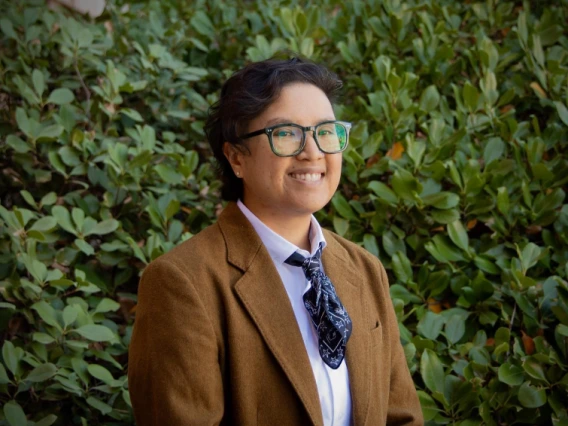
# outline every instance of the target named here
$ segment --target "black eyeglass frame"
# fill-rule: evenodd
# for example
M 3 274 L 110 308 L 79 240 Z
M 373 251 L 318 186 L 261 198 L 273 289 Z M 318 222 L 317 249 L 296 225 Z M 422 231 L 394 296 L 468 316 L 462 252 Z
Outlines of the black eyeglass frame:
M 261 129 L 239 136 L 240 139 L 246 139 L 263 134 L 267 135 L 272 152 L 279 157 L 290 157 L 295 156 L 302 152 L 306 143 L 306 132 L 312 131 L 314 139 L 319 150 L 327 154 L 333 154 L 343 152 L 347 147 L 349 143 L 349 135 L 352 124 L 351 122 L 336 120 L 330 120 L 319 123 L 314 126 L 301 126 L 295 123 L 283 123 Z M 346 142 L 344 147 L 337 151 L 329 152 L 322 149 L 319 143 L 316 130 L 317 127 L 330 123 L 343 125 L 346 130 Z M 290 154 L 280 154 L 275 151 L 272 136 L 275 129 L 286 126 L 290 126 L 298 128 L 302 130 L 302 141 L 299 148 L 294 152 Z

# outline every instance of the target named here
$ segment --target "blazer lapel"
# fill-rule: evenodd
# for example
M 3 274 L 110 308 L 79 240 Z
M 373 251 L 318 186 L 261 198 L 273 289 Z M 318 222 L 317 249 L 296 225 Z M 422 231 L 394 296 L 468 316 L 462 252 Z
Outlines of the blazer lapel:
M 323 425 L 323 421 L 317 388 L 309 359 L 294 313 L 284 286 L 269 254 L 252 226 L 235 203 L 229 203 L 219 218 L 218 223 L 227 245 L 229 262 L 244 272 L 235 286 L 235 290 L 268 346 L 293 386 L 304 405 L 314 425 Z
M 331 280 L 342 303 L 346 309 L 352 321 L 353 330 L 346 347 L 346 358 L 351 388 L 353 424 L 357 426 L 365 425 L 368 409 L 370 390 L 370 348 L 369 323 L 362 285 L 363 279 L 348 257 L 347 251 L 342 247 L 329 232 L 324 231 L 327 247 L 323 250 L 322 261 L 325 273 Z

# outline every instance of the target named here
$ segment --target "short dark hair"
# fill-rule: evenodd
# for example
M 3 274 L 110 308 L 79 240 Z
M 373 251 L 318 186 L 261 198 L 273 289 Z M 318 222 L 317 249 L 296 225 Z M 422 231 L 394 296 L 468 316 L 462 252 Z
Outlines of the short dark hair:
M 224 142 L 228 142 L 236 146 L 244 144 L 238 136 L 247 129 L 250 122 L 268 108 L 279 96 L 282 89 L 287 85 L 294 83 L 306 83 L 314 85 L 323 91 L 332 104 L 335 101 L 343 84 L 338 76 L 323 66 L 301 58 L 294 57 L 287 60 L 273 59 L 252 63 L 237 71 L 223 84 L 219 100 L 210 107 L 205 126 L 207 138 L 218 164 L 218 170 L 222 183 L 222 199 L 229 201 L 235 201 L 243 196 L 243 187 L 242 180 L 236 177 L 230 165 L 223 152 Z

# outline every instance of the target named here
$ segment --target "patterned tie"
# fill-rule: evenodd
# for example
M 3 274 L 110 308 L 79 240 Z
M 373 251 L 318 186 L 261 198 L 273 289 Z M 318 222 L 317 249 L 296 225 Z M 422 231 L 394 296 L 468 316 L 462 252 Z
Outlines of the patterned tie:
M 304 304 L 311 318 L 318 335 L 319 352 L 324 362 L 333 369 L 337 369 L 341 364 L 345 354 L 345 348 L 352 331 L 352 323 L 350 317 L 341 303 L 330 280 L 320 268 L 320 260 L 323 247 L 321 242 L 315 256 L 306 258 L 295 251 L 285 262 L 290 265 L 302 267 L 306 277 L 311 283 L 311 287 L 303 296 Z

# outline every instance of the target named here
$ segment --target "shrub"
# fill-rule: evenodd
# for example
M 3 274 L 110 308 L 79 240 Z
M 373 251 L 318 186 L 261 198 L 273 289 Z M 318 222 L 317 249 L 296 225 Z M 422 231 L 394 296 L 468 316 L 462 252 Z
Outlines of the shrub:
M 46 9 L 42 0 L 0 4 L 1 55 L 0 236 L 0 327 L 3 339 L 0 385 L 3 424 L 72 425 L 133 423 L 126 377 L 127 353 L 135 312 L 137 281 L 146 264 L 215 221 L 220 208 L 219 183 L 203 132 L 203 120 L 224 79 L 247 62 L 267 58 L 282 49 L 291 49 L 331 67 L 346 83 L 344 100 L 337 107 L 338 117 L 355 122 L 340 189 L 328 207 L 316 215 L 321 223 L 378 255 L 390 273 L 392 299 L 400 322 L 401 337 L 428 424 L 491 425 L 520 423 L 561 425 L 568 423 L 568 206 L 565 192 L 567 181 L 568 72 L 567 1 L 553 3 L 421 1 L 323 2 L 303 7 L 296 1 L 261 4 L 246 2 L 115 1 L 98 20 Z

